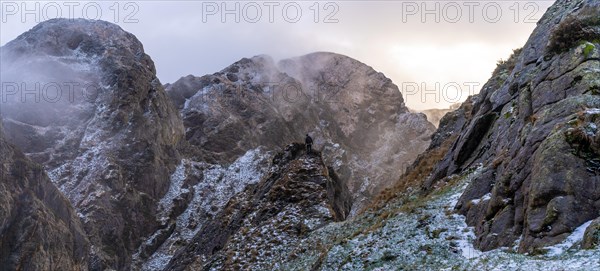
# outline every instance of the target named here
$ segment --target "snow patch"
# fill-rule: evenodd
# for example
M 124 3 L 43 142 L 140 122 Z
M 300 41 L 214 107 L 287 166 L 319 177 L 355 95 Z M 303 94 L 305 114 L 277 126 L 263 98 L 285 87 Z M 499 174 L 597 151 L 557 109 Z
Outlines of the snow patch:
M 475 205 L 479 204 L 481 202 L 489 201 L 491 198 L 491 193 L 488 193 L 486 194 L 480 198 L 479 199 L 475 199 L 471 200 L 471 203 Z
M 549 256 L 557 256 L 562 254 L 566 251 L 573 247 L 578 243 L 580 243 L 583 239 L 585 231 L 589 225 L 593 222 L 591 221 L 586 222 L 574 230 L 570 236 L 566 238 L 566 240 L 559 244 L 553 246 L 547 247 L 548 251 L 546 254 Z
M 173 173 L 170 178 L 171 179 L 170 186 L 168 191 L 165 195 L 159 202 L 158 212 L 157 214 L 158 218 L 163 224 L 166 223 L 169 217 L 169 213 L 173 208 L 173 203 L 176 198 L 185 193 L 189 193 L 189 189 L 183 188 L 184 182 L 187 176 L 185 170 L 186 172 L 186 164 L 189 164 L 191 162 L 184 159 L 182 160 Z
M 232 197 L 241 192 L 250 184 L 258 183 L 267 172 L 268 166 L 263 165 L 271 155 L 260 148 L 248 151 L 229 166 L 215 165 L 187 160 L 182 160 L 171 177 L 171 184 L 168 192 L 159 203 L 159 219 L 164 223 L 168 223 L 168 217 L 174 207 L 173 200 L 185 193 L 193 192 L 193 197 L 184 212 L 176 218 L 174 232 L 142 266 L 142 270 L 161 270 L 166 266 L 177 250 L 191 240 L 203 226 L 207 219 L 218 214 Z M 190 189 L 184 188 L 187 179 L 193 176 L 202 179 Z
M 587 109 L 585 112 L 585 114 L 593 115 L 594 114 L 600 114 L 600 108 L 594 108 L 590 109 Z

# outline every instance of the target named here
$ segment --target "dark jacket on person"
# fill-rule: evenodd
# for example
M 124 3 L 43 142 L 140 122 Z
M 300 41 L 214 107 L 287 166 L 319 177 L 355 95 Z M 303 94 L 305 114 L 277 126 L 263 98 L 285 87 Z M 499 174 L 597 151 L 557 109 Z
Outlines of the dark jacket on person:
M 312 146 L 313 140 L 307 133 L 305 140 L 306 150 L 307 154 L 313 153 L 312 152 Z
M 312 145 L 313 141 L 313 139 L 309 136 L 307 135 L 305 139 L 305 144 L 308 145 Z

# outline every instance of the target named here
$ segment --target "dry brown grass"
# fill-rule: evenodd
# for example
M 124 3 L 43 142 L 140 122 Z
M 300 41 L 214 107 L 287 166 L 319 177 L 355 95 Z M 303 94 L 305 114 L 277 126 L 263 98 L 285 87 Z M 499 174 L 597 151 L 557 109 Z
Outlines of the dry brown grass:
M 496 154 L 496 158 L 492 161 L 491 166 L 493 169 L 497 169 L 504 161 L 506 158 L 508 154 L 508 150 L 507 149 L 503 149 L 497 156 Z
M 455 136 L 451 136 L 444 141 L 438 148 L 431 149 L 420 155 L 417 159 L 404 175 L 400 179 L 396 184 L 389 188 L 384 189 L 372 202 L 371 204 L 361 211 L 361 213 L 370 210 L 380 209 L 394 199 L 406 192 L 409 188 L 418 189 L 432 172 L 436 164 L 445 156 L 457 137 Z
M 492 74 L 493 77 L 496 76 L 505 70 L 509 75 L 515 67 L 516 65 L 517 60 L 520 55 L 522 51 L 522 48 L 517 48 L 519 49 L 514 49 L 513 52 L 507 60 L 499 60 L 495 69 Z
M 532 115 L 528 117 L 527 117 L 526 121 L 530 123 L 535 124 L 537 122 L 538 118 L 536 115 Z
M 547 49 L 549 54 L 559 54 L 567 51 L 576 46 L 583 41 L 588 41 L 592 42 L 600 39 L 600 33 L 598 30 L 598 26 L 600 26 L 600 16 L 598 16 L 599 11 L 598 8 L 588 8 L 578 14 L 572 15 L 574 14 L 569 15 L 562 21 L 560 23 L 552 33 L 550 37 L 549 45 Z

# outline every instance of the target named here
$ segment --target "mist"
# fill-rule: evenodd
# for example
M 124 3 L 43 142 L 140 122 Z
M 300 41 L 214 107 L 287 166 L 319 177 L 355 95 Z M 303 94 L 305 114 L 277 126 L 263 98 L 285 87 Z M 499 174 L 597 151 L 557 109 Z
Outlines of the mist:
M 489 16 L 482 14 L 484 2 L 475 7 L 472 15 L 464 4 L 457 5 L 462 15 L 458 21 L 454 20 L 454 9 L 442 2 L 438 8 L 432 2 L 423 7 L 421 2 L 362 2 L 358 1 L 336 2 L 334 7 L 305 2 L 298 3 L 303 16 L 296 21 L 291 7 L 288 15 L 282 15 L 283 3 L 275 7 L 272 17 L 264 3 L 258 4 L 262 16 L 255 20 L 255 7 L 241 2 L 236 15 L 222 12 L 221 2 L 179 2 L 175 5 L 152 1 L 136 3 L 136 7 L 119 6 L 120 13 L 116 14 L 109 3 L 100 3 L 101 19 L 116 23 L 137 36 L 144 44 L 146 52 L 153 58 L 157 65 L 157 74 L 163 83 L 171 83 L 188 74 L 199 76 L 213 73 L 244 57 L 266 54 L 276 59 L 283 59 L 319 51 L 328 51 L 347 55 L 370 65 L 390 78 L 402 89 L 403 83 L 425 84 L 425 88 L 413 95 L 404 94 L 407 105 L 414 109 L 445 108 L 456 102 L 422 95 L 423 90 L 435 89 L 437 82 L 442 86 L 435 91 L 443 92 L 443 86 L 452 83 L 464 84 L 474 82 L 481 87 L 490 76 L 497 60 L 507 58 L 513 50 L 523 44 L 535 26 L 535 22 L 554 1 L 536 1 L 532 7 L 520 2 L 499 2 L 501 17 L 496 21 L 491 10 Z M 43 14 L 36 17 L 27 15 L 25 21 L 17 14 L 7 17 L 0 35 L 0 45 L 7 42 L 45 18 Z M 459 102 L 471 94 L 467 89 L 460 89 Z M 437 15 L 424 13 L 425 8 L 437 10 Z M 418 9 L 415 14 L 409 10 L 415 3 Z M 231 3 L 224 8 L 236 10 L 235 4 Z M 99 17 L 94 14 L 80 14 L 89 17 Z M 79 5 L 75 15 L 82 13 Z M 211 12 L 213 7 L 217 5 L 218 10 Z

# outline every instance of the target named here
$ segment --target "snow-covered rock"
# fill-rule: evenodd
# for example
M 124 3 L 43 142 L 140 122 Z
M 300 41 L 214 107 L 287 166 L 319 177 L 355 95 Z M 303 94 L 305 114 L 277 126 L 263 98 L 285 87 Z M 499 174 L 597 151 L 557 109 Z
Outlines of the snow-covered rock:
M 407 167 L 427 146 L 434 128 L 422 114 L 410 113 L 404 104 L 401 93 L 391 80 L 367 65 L 344 55 L 321 52 L 275 62 L 268 56 L 263 55 L 243 59 L 214 74 L 200 77 L 188 76 L 166 86 L 167 92 L 181 112 L 186 128 L 186 137 L 196 149 L 196 157 L 209 157 L 217 161 L 231 162 L 248 150 L 261 146 L 274 150 L 293 141 L 302 142 L 308 132 L 315 140 L 314 148 L 321 150 L 325 159 L 347 183 L 354 199 L 353 214 L 367 204 L 374 195 L 397 180 Z
M 42 23 L 2 47 L 2 86 L 10 85 L 0 107 L 8 139 L 19 147 L 30 157 L 44 166 L 53 182 L 67 197 L 76 209 L 93 246 L 89 268 L 94 270 L 107 269 L 125 269 L 129 267 L 132 254 L 145 236 L 156 231 L 160 225 L 156 219 L 160 199 L 168 192 L 170 177 L 178 162 L 176 147 L 183 134 L 182 122 L 156 76 L 153 62 L 144 52 L 142 44 L 131 34 L 112 24 L 102 21 L 54 19 Z
M 299 247 L 306 246 L 305 241 L 309 234 L 335 221 L 343 221 L 350 211 L 351 198 L 344 181 L 337 178 L 333 170 L 325 165 L 319 153 L 306 154 L 302 144 L 292 144 L 274 156 L 267 174 L 258 183 L 248 186 L 243 192 L 236 195 L 224 206 L 220 207 L 213 219 L 199 226 L 199 230 L 186 246 L 177 253 L 164 270 L 181 270 L 185 269 L 202 270 L 206 269 L 217 270 L 267 270 L 285 261 L 291 251 Z

